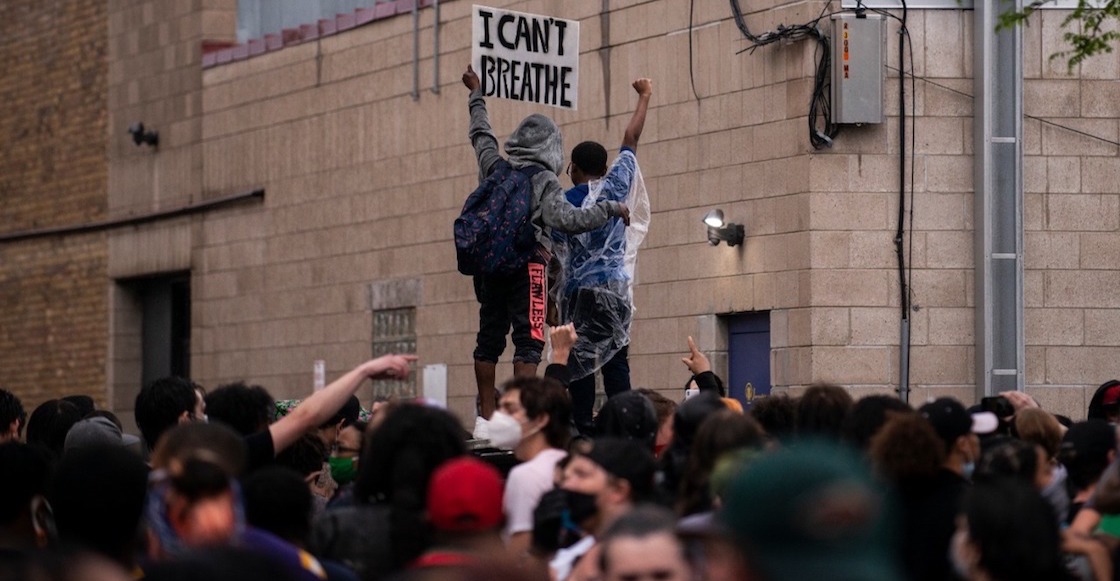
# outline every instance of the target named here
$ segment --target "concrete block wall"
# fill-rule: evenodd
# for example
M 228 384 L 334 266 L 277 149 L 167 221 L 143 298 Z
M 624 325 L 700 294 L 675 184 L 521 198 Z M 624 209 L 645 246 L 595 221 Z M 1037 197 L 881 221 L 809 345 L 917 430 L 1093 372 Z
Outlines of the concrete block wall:
M 113 218 L 139 216 L 182 207 L 235 192 L 204 190 L 202 182 L 201 133 L 201 55 L 204 44 L 235 41 L 236 0 L 112 0 L 106 4 L 108 86 L 105 101 L 104 147 L 108 158 L 108 215 Z M 101 289 L 111 308 L 105 328 L 107 335 L 107 388 L 114 410 L 128 423 L 141 380 L 141 308 L 129 279 L 193 270 L 195 266 L 192 218 L 181 218 L 108 231 L 109 263 L 103 267 Z M 159 131 L 159 147 L 136 146 L 127 128 L 134 123 L 144 123 L 145 129 Z
M 469 59 L 469 3 L 449 2 L 442 9 L 439 96 L 427 90 L 432 74 L 432 13 L 422 12 L 420 77 L 423 91 L 418 102 L 411 100 L 411 21 L 395 18 L 298 46 L 204 71 L 202 97 L 203 189 L 236 191 L 263 185 L 268 192 L 265 210 L 227 218 L 207 218 L 196 232 L 195 377 L 210 385 L 247 375 L 281 394 L 295 396 L 307 389 L 313 359 L 327 359 L 328 374 L 340 373 L 369 354 L 370 316 L 362 297 L 369 282 L 392 278 L 423 279 L 417 323 L 421 361 L 448 363 L 451 406 L 465 416 L 473 406 L 473 378 L 470 361 L 478 318 L 469 279 L 455 272 L 449 225 L 477 179 L 466 131 L 466 92 L 458 80 Z M 508 2 L 512 9 L 581 19 L 581 87 L 579 112 L 547 110 L 562 125 L 569 147 L 579 140 L 596 139 L 615 149 L 634 106 L 631 78 L 649 76 L 655 79 L 655 95 L 639 156 L 657 215 L 640 262 L 633 354 L 635 385 L 678 389 L 685 373 L 679 361 L 687 336 L 703 334 L 698 318 L 715 313 L 801 306 L 802 296 L 785 288 L 810 282 L 799 273 L 809 268 L 808 161 L 798 106 L 785 104 L 793 96 L 800 100 L 810 71 L 801 61 L 812 49 L 802 45 L 749 58 L 732 54 L 744 44 L 727 10 L 697 6 L 693 67 L 700 99 L 695 99 L 688 76 L 688 9 L 667 3 L 630 3 L 612 6 L 609 38 L 604 38 L 597 4 Z M 747 223 L 753 243 L 745 248 L 709 248 L 700 218 L 711 207 L 722 207 L 730 219 Z M 493 124 L 502 140 L 524 115 L 541 109 L 495 99 L 489 103 Z M 809 17 L 810 5 L 758 13 L 775 22 Z M 606 61 L 612 82 L 609 92 L 603 89 Z M 809 381 L 805 373 L 782 380 Z
M 971 10 L 911 11 L 908 20 L 910 43 L 902 67 L 923 80 L 906 83 L 906 160 L 900 169 L 899 152 L 898 20 L 887 19 L 885 122 L 877 125 L 844 126 L 831 149 L 816 151 L 810 155 L 811 302 L 804 315 L 789 318 L 792 338 L 798 336 L 810 352 L 811 378 L 851 386 L 855 395 L 894 392 L 900 376 L 901 301 L 894 239 L 898 224 L 900 172 L 904 172 L 908 211 L 913 210 L 913 232 L 907 216 L 904 252 L 912 269 L 910 325 L 910 402 L 920 403 L 931 397 L 950 395 L 969 402 L 974 401 L 971 114 Z M 793 321 L 803 328 L 794 332 Z
M 113 128 L 140 114 L 173 127 L 182 147 L 153 156 L 126 143 L 112 144 L 115 209 L 264 187 L 265 204 L 196 217 L 188 230 L 193 300 L 192 374 L 206 386 L 243 378 L 268 386 L 279 397 L 300 397 L 310 389 L 312 360 L 325 359 L 329 377 L 343 372 L 370 354 L 369 284 L 394 279 L 418 279 L 417 332 L 421 363 L 448 363 L 450 407 L 466 419 L 474 403 L 470 356 L 478 320 L 470 281 L 455 271 L 449 226 L 476 180 L 467 131 L 466 93 L 458 79 L 469 58 L 469 2 L 442 4 L 438 94 L 428 90 L 433 74 L 433 11 L 421 12 L 420 99 L 412 100 L 411 18 L 401 16 L 200 72 L 192 48 L 169 76 L 152 68 L 126 21 L 156 28 L 177 12 L 154 1 L 121 6 L 122 62 L 114 72 Z M 696 4 L 690 77 L 688 4 L 663 2 L 615 2 L 605 29 L 596 2 L 502 1 L 500 6 L 582 20 L 580 111 L 561 111 L 491 100 L 491 121 L 502 140 L 525 114 L 544 110 L 559 122 L 570 145 L 593 138 L 614 149 L 633 108 L 632 77 L 654 77 L 655 95 L 639 155 L 654 211 L 653 227 L 640 254 L 632 360 L 634 384 L 675 391 L 683 381 L 684 337 L 693 334 L 713 355 L 726 348 L 712 333 L 711 314 L 770 310 L 773 384 L 793 392 L 817 380 L 845 383 L 857 394 L 887 392 L 897 384 L 899 295 L 893 242 L 898 200 L 896 23 L 888 32 L 887 123 L 844 130 L 832 150 L 813 152 L 804 133 L 814 53 L 809 43 L 769 46 L 750 54 L 724 3 Z M 1113 360 L 1109 295 L 1091 296 L 1119 276 L 1109 237 L 1117 227 L 1115 147 L 1041 121 L 1045 119 L 1116 141 L 1109 92 L 1119 66 L 1104 58 L 1067 77 L 1045 58 L 1056 34 L 1048 12 L 1029 28 L 1027 102 L 1028 355 L 1031 390 L 1050 408 L 1078 417 L 1090 376 Z M 912 402 L 945 393 L 973 401 L 971 11 L 911 11 L 914 57 L 915 89 L 914 238 L 906 244 L 913 271 Z M 745 7 L 753 30 L 815 18 L 822 2 L 775 2 Z M 745 247 L 708 247 L 700 217 L 714 206 L 748 227 Z M 205 17 L 203 8 L 173 17 L 167 28 L 214 38 L 233 34 L 227 19 Z
M 1027 389 L 1049 407 L 1075 417 L 1082 416 L 1097 385 L 1120 374 L 1120 327 L 1116 310 L 1120 303 L 1111 288 L 1120 281 L 1120 152 L 1118 128 L 1120 113 L 1120 54 L 1102 54 L 1070 69 L 1065 59 L 1050 56 L 1064 49 L 1061 24 L 1065 11 L 1041 11 L 1024 30 L 1025 154 L 1024 189 L 1025 206 Z
M 0 57 L 4 72 L 0 79 L 0 215 L 0 234 L 84 224 L 106 217 L 105 101 L 108 76 L 106 7 L 104 2 L 45 2 L 14 0 L 0 3 Z M 105 235 L 92 233 L 0 242 L 0 387 L 16 393 L 30 413 L 40 402 L 70 394 L 86 393 L 102 405 L 107 404 L 105 362 L 108 311 L 104 273 L 107 257 Z
M 236 0 L 181 1 L 171 0 L 113 0 L 108 3 L 108 137 L 110 212 L 115 217 L 141 214 L 186 205 L 204 198 L 201 176 L 202 162 L 197 145 L 200 138 L 201 102 L 201 58 L 203 43 L 235 40 Z M 138 122 L 159 133 L 159 148 L 135 145 L 127 131 L 130 125 Z

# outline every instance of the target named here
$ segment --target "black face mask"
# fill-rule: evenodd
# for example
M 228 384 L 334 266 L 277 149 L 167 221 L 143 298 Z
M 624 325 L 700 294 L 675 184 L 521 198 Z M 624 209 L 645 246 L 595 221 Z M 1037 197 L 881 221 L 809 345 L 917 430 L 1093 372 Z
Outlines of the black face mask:
M 597 514 L 598 510 L 596 503 L 596 497 L 593 495 L 567 490 L 565 490 L 566 501 L 565 502 L 567 510 L 565 516 L 568 524 L 580 527 L 583 522 Z
M 559 549 L 568 547 L 583 538 L 586 534 L 581 525 L 584 521 L 597 513 L 594 496 L 557 488 L 547 492 L 542 496 L 534 513 L 534 525 L 532 533 L 533 546 L 545 552 L 553 552 Z

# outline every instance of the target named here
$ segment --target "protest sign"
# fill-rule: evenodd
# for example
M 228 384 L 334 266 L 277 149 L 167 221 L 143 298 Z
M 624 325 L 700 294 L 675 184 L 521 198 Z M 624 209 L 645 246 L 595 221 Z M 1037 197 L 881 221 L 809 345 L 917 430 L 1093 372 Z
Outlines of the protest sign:
M 576 109 L 578 91 L 579 21 L 505 10 L 475 5 L 473 11 L 472 64 L 481 82 L 481 90 L 484 96 L 538 103 L 568 109 Z

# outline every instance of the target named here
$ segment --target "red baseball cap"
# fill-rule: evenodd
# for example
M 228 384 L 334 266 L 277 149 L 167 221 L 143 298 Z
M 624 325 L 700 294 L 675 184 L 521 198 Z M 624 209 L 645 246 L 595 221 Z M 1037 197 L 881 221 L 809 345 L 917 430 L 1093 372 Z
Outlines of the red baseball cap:
M 445 462 L 433 474 L 428 487 L 427 508 L 429 520 L 437 530 L 453 532 L 477 532 L 498 527 L 503 521 L 502 501 L 503 483 L 499 472 L 491 465 L 472 457 L 460 457 Z
M 1113 405 L 1120 402 L 1120 384 L 1116 384 L 1106 388 L 1102 398 L 1102 405 Z

